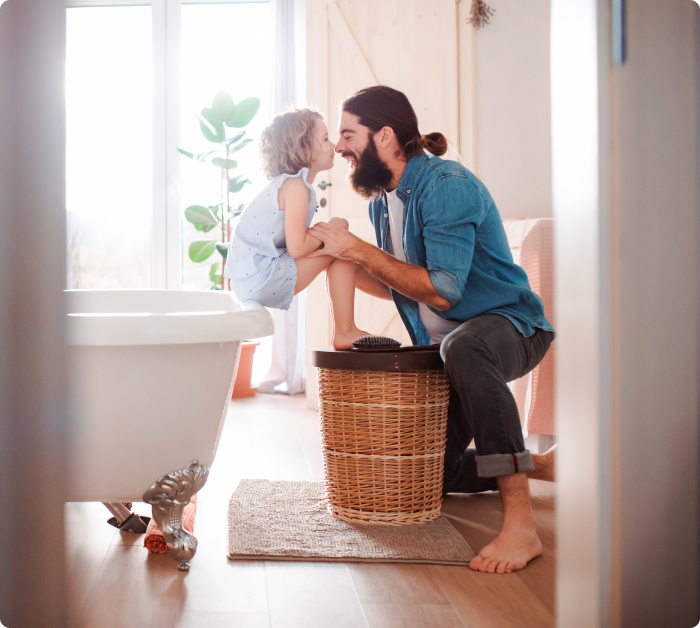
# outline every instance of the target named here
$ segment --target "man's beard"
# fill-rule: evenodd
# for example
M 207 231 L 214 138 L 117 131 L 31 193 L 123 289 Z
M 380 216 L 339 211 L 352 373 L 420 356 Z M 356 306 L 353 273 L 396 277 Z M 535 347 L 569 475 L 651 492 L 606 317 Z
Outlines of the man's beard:
M 355 157 L 354 168 L 351 164 L 348 174 L 348 181 L 353 189 L 364 198 L 368 199 L 379 196 L 389 185 L 393 177 L 393 173 L 379 156 L 373 138 L 370 136 L 367 146 L 359 156 L 348 151 L 342 153 L 342 157 Z

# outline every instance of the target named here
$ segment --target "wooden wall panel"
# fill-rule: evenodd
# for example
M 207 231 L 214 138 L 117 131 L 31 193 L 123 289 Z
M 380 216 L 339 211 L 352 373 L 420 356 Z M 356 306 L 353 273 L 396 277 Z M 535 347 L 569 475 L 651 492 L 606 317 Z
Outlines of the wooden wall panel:
M 415 107 L 422 133 L 442 131 L 457 150 L 460 144 L 457 23 L 458 7 L 453 0 L 324 0 L 307 0 L 307 32 L 322 32 L 320 47 L 309 37 L 307 48 L 307 57 L 316 59 L 308 67 L 309 95 L 325 111 L 332 137 L 338 129 L 339 105 L 346 97 L 376 81 L 403 91 Z M 368 203 L 352 191 L 346 181 L 348 165 L 342 158 L 337 158 L 333 170 L 319 178 L 334 183 L 325 196 L 329 202 L 325 212 L 319 212 L 319 219 L 338 215 L 349 220 L 351 231 L 368 242 L 375 243 L 374 231 L 368 218 Z M 358 292 L 356 296 L 356 319 L 358 326 L 371 332 L 391 335 L 409 344 L 409 337 L 392 303 L 373 298 Z M 309 347 L 328 345 L 331 340 L 324 277 L 319 277 L 309 289 L 308 323 Z M 307 403 L 311 408 L 316 406 L 315 374 L 310 366 L 307 391 Z M 326 25 L 319 25 L 325 14 Z M 328 66 L 322 68 L 324 58 Z

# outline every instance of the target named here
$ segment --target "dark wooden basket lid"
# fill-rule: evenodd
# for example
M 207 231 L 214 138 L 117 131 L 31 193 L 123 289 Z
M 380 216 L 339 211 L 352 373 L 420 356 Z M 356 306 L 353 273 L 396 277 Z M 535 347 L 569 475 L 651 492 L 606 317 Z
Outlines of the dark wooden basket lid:
M 327 369 L 379 371 L 393 372 L 427 370 L 443 370 L 444 366 L 438 348 L 414 350 L 406 347 L 396 351 L 384 351 L 378 352 L 343 350 L 336 350 L 331 347 L 312 349 L 312 364 L 317 367 Z

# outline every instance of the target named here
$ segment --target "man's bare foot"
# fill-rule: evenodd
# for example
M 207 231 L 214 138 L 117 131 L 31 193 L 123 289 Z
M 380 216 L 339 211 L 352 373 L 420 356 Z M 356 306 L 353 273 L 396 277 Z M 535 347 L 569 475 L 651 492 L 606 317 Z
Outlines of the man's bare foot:
M 353 341 L 370 334 L 367 332 L 354 328 L 354 329 L 344 333 L 339 333 L 334 330 L 332 337 L 332 345 L 336 350 L 349 349 L 353 346 Z
M 532 523 L 523 522 L 519 525 L 505 525 L 497 537 L 480 551 L 478 555 L 470 563 L 470 568 L 485 573 L 507 573 L 524 568 L 530 560 L 540 555 L 542 551 L 542 545 L 537 535 L 533 516 Z
M 541 554 L 542 546 L 537 535 L 535 515 L 532 509 L 527 476 L 521 473 L 495 477 L 503 504 L 503 528 L 495 539 L 481 550 L 478 555 L 470 562 L 470 568 L 485 573 L 507 573 L 524 568 L 530 560 Z
M 531 454 L 534 470 L 527 473 L 527 477 L 530 479 L 542 480 L 551 482 L 555 481 L 555 457 L 557 444 L 556 444 L 543 454 Z

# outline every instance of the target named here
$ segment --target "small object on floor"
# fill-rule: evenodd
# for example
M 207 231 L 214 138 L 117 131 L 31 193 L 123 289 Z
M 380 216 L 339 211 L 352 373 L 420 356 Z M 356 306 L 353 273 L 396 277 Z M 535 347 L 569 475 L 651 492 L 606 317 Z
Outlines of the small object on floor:
M 454 565 L 467 565 L 476 554 L 445 516 L 425 524 L 399 527 L 348 523 L 330 516 L 323 482 L 295 481 L 242 480 L 230 500 L 228 515 L 228 558 L 232 560 L 270 560 L 415 563 Z
M 107 522 L 118 529 L 123 532 L 128 532 L 138 534 L 142 534 L 146 532 L 151 520 L 151 518 L 147 516 L 141 516 L 136 513 L 133 513 L 120 525 L 115 517 L 111 517 Z
M 148 525 L 144 541 L 144 545 L 150 552 L 160 554 L 169 553 L 170 551 L 162 533 L 153 518 Z M 182 518 L 183 526 L 190 535 L 193 531 L 196 509 L 197 495 L 195 494 L 188 505 L 184 507 Z
M 365 351 L 386 350 L 394 350 L 402 345 L 399 341 L 388 337 L 372 335 L 368 335 L 360 338 L 353 342 L 353 350 Z
M 135 513 L 131 512 L 132 506 L 132 502 L 115 502 L 111 503 L 107 502 L 102 502 L 113 515 L 107 522 L 121 531 L 139 534 L 144 534 L 150 521 L 150 517 L 142 517 Z

